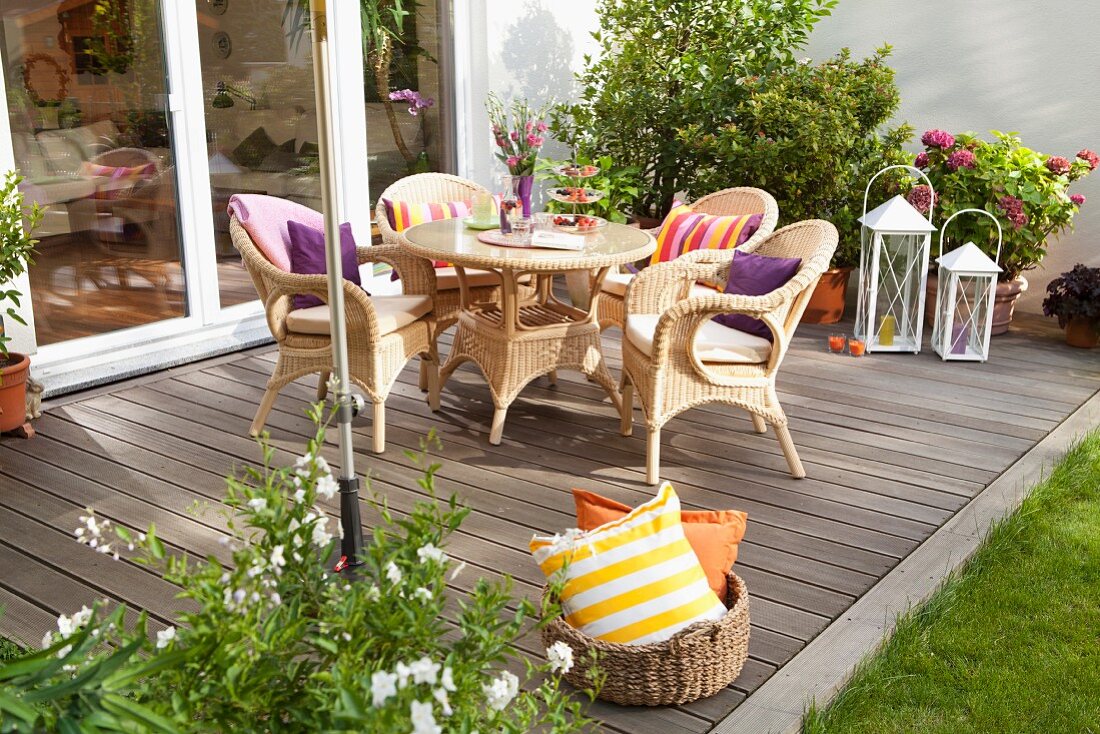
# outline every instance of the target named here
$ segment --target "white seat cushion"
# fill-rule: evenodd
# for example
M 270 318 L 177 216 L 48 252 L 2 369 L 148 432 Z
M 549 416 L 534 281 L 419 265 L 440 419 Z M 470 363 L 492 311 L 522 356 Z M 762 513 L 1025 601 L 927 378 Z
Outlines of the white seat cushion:
M 721 293 L 723 291 L 718 289 L 696 282 L 698 283 L 693 283 L 688 297 L 711 296 Z
M 383 335 L 393 332 L 415 321 L 429 312 L 432 305 L 429 297 L 421 295 L 397 295 L 393 296 L 374 296 L 369 299 L 374 307 L 380 330 Z M 290 331 L 302 334 L 327 335 L 330 333 L 330 312 L 327 303 L 313 307 L 293 310 L 287 316 L 287 327 Z
M 500 285 L 500 279 L 497 272 L 467 268 L 465 271 L 468 285 L 470 287 L 491 287 Z M 457 273 L 454 267 L 441 267 L 435 269 L 437 285 L 437 290 L 451 290 L 460 288 Z
M 773 344 L 764 338 L 727 327 L 708 319 L 697 331 L 694 346 L 695 353 L 700 362 L 756 364 L 768 361 Z M 630 342 L 648 356 L 652 356 L 654 334 L 659 318 L 657 314 L 635 314 L 627 317 L 626 328 L 626 336 Z
M 601 291 L 616 295 L 620 297 L 624 297 L 628 286 L 634 277 L 634 273 L 609 272 L 605 277 L 602 283 Z

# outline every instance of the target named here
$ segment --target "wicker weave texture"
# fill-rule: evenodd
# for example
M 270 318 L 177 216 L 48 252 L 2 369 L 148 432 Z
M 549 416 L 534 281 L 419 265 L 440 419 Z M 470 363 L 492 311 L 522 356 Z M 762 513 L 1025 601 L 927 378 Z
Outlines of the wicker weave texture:
M 331 339 L 327 336 L 297 334 L 287 330 L 286 321 L 295 294 L 310 294 L 328 302 L 328 280 L 326 275 L 304 275 L 288 273 L 277 268 L 264 257 L 236 218 L 232 216 L 230 226 L 232 238 L 264 304 L 269 328 L 279 347 L 279 356 L 251 430 L 252 435 L 258 435 L 280 390 L 292 381 L 309 374 L 320 374 L 319 397 L 325 396 L 324 382 L 333 370 Z M 400 371 L 412 356 L 420 355 L 430 375 L 429 403 L 438 406 L 438 359 L 434 345 L 435 323 L 432 313 L 392 332 L 382 335 L 371 300 L 363 289 L 345 280 L 344 291 L 350 376 L 353 383 L 362 389 L 372 403 L 379 405 L 384 402 Z M 397 269 L 405 282 L 406 292 L 434 297 L 434 276 L 426 262 L 402 251 L 398 246 L 358 247 L 358 263 L 385 262 Z M 375 451 L 382 451 L 384 446 L 378 437 L 384 436 L 383 426 L 375 425 Z
M 626 645 L 607 642 L 588 636 L 559 617 L 544 628 L 542 638 L 547 647 L 561 640 L 573 648 L 574 666 L 565 676 L 570 683 L 581 689 L 591 688 L 587 673 L 592 666 L 591 652 L 596 654 L 598 668 L 606 677 L 597 697 L 622 705 L 662 706 L 685 703 L 714 695 L 734 681 L 740 673 L 748 654 L 750 630 L 749 597 L 744 581 L 731 571 L 727 576 L 729 592 L 726 604 L 729 611 L 720 620 L 700 623 L 682 630 L 667 641 L 642 645 Z
M 751 187 L 735 187 L 708 194 L 692 204 L 694 210 L 700 213 L 719 216 L 763 214 L 761 225 L 755 234 L 737 249 L 752 252 L 775 229 L 779 214 L 778 204 L 770 194 L 763 190 Z M 600 296 L 599 315 L 598 319 L 602 330 L 617 325 L 621 330 L 625 322 L 625 310 L 624 297 L 604 291 Z M 731 260 L 735 250 L 698 250 L 683 254 L 678 260 L 685 262 L 721 262 Z M 710 283 L 720 288 L 724 287 L 725 281 Z M 660 232 L 658 228 L 649 232 L 655 237 Z
M 767 256 L 803 259 L 797 274 L 781 288 L 764 296 L 742 296 L 716 292 L 712 295 L 686 297 L 697 280 L 727 280 L 731 262 L 686 262 L 680 259 L 646 268 L 631 282 L 626 295 L 626 314 L 660 314 L 651 355 L 647 355 L 625 338 L 623 342 L 623 435 L 629 435 L 632 394 L 636 389 L 647 428 L 647 480 L 655 485 L 659 478 L 660 427 L 680 412 L 706 403 L 725 403 L 752 413 L 755 429 L 762 433 L 766 423 L 773 426 L 794 477 L 806 476 L 787 428 L 787 420 L 775 393 L 775 378 L 816 282 L 827 267 L 839 240 L 835 226 L 822 220 L 808 220 L 779 229 L 757 245 L 754 252 Z M 700 362 L 693 349 L 695 335 L 702 323 L 722 313 L 742 313 L 762 320 L 773 333 L 773 345 L 768 361 L 757 364 L 721 364 Z
M 383 199 L 411 203 L 437 203 L 468 200 L 480 193 L 489 194 L 488 190 L 473 181 L 444 173 L 424 173 L 405 177 L 392 184 L 381 194 L 376 205 L 375 218 L 384 245 L 397 245 L 401 242 L 400 234 L 390 227 Z M 438 333 L 444 331 L 456 323 L 462 305 L 458 287 L 436 291 L 432 309 L 437 322 Z M 471 288 L 471 296 L 478 301 L 500 301 L 500 286 L 480 286 Z

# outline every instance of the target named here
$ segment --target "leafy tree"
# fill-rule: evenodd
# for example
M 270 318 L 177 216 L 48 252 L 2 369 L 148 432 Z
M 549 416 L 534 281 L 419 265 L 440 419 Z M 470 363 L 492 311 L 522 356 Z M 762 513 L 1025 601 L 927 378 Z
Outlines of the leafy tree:
M 680 132 L 693 126 L 714 129 L 735 121 L 734 112 L 751 90 L 744 80 L 795 66 L 795 51 L 805 43 L 814 23 L 830 13 L 837 0 L 602 0 L 598 7 L 599 29 L 593 35 L 601 50 L 598 57 L 586 56 L 584 71 L 578 75 L 580 99 L 559 109 L 554 128 L 557 137 L 593 159 L 608 154 L 617 165 L 639 169 L 644 183 L 637 214 L 661 217 L 670 207 L 676 193 L 692 187 L 698 154 Z

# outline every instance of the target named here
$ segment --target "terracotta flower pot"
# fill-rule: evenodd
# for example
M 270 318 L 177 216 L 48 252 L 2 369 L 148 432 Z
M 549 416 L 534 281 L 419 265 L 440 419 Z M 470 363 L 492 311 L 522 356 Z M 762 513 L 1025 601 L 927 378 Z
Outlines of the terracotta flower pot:
M 994 298 L 993 317 L 991 331 L 991 335 L 998 335 L 1006 333 L 1012 320 L 1016 303 L 1022 293 L 1028 289 L 1028 281 L 1022 275 L 1011 281 L 998 282 Z M 925 317 L 926 325 L 930 327 L 934 323 L 938 288 L 938 279 L 936 273 L 931 273 L 928 278 L 926 286 Z
M 663 218 L 658 218 L 636 214 L 633 214 L 632 217 L 637 224 L 637 226 L 644 230 L 653 229 L 660 226 L 663 222 Z
M 801 323 L 814 324 L 835 324 L 842 320 L 845 309 L 846 298 L 852 267 L 845 268 L 832 268 L 823 273 L 815 288 L 801 319 Z
M 1065 339 L 1068 346 L 1090 349 L 1096 347 L 1100 341 L 1100 325 L 1094 324 L 1091 320 L 1080 317 L 1074 317 L 1069 320 L 1065 327 Z
M 0 358 L 0 426 L 0 432 L 12 431 L 22 426 L 26 421 L 26 382 L 29 371 L 30 361 L 28 356 L 16 353 L 11 353 L 6 361 Z

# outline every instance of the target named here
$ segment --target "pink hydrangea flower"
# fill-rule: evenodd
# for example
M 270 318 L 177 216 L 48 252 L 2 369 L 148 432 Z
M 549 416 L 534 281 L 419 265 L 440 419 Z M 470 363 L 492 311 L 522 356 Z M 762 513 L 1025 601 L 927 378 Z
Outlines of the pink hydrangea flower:
M 1086 199 L 1085 195 L 1079 194 L 1074 194 L 1069 197 L 1072 203 L 1079 207 L 1085 203 Z
M 1063 175 L 1069 173 L 1071 166 L 1070 161 L 1063 157 L 1059 156 L 1050 156 L 1046 162 L 1046 167 L 1052 172 L 1057 175 Z
M 907 201 L 922 214 L 927 214 L 931 206 L 938 203 L 940 194 L 936 193 L 933 201 L 932 191 L 928 185 L 922 184 L 913 188 L 906 197 Z
M 1029 219 L 1023 209 L 1023 201 L 1011 195 L 1004 195 L 999 200 L 997 205 L 1016 230 L 1023 228 L 1028 223 Z
M 921 138 L 921 143 L 927 147 L 932 147 L 944 149 L 954 146 L 955 142 L 955 138 L 949 133 L 942 130 L 934 129 L 925 132 Z
M 946 162 L 946 166 L 950 171 L 954 172 L 961 168 L 973 169 L 976 165 L 976 155 L 970 150 L 965 148 L 953 152 L 948 158 Z
M 921 151 L 916 157 L 913 164 L 915 167 L 923 169 L 929 167 L 929 157 L 928 153 Z
M 1076 157 L 1088 163 L 1090 170 L 1094 170 L 1100 167 L 1100 155 L 1088 149 L 1084 149 L 1077 153 Z

